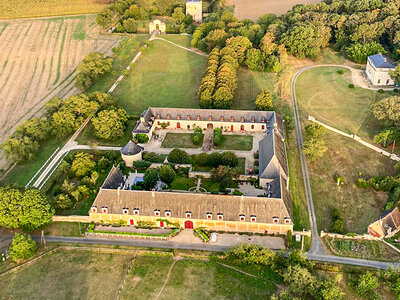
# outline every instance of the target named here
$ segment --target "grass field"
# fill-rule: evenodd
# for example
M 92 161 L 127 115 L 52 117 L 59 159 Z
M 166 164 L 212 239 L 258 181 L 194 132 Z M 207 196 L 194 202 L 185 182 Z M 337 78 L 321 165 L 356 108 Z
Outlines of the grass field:
M 195 179 L 177 175 L 176 177 L 175 175 L 174 181 L 171 183 L 170 188 L 174 190 L 183 190 L 187 191 L 190 188 L 194 186 L 195 186 Z
M 123 80 L 116 89 L 114 93 L 121 105 L 131 114 L 137 115 L 141 113 L 150 106 L 169 107 L 198 108 L 197 92 L 204 70 L 207 58 L 187 51 L 179 48 L 164 41 L 154 40 L 148 51 L 140 59 L 134 67 L 130 75 Z
M 162 147 L 165 148 L 200 148 L 202 144 L 196 145 L 193 142 L 193 134 L 189 133 L 174 133 L 168 132 L 165 137 L 162 143 Z
M 232 150 L 247 151 L 251 151 L 253 147 L 253 136 L 251 135 L 224 135 L 223 134 L 222 139 L 220 146 L 214 146 L 213 145 L 214 149 L 223 150 Z
M 394 163 L 389 159 L 350 139 L 328 132 L 325 140 L 329 150 L 322 159 L 315 162 L 309 162 L 309 168 L 311 175 L 311 184 L 318 225 L 320 230 L 329 231 L 331 224 L 330 210 L 335 207 L 339 209 L 347 222 L 347 231 L 362 233 L 366 232 L 367 225 L 378 218 L 381 213 L 388 196 L 382 192 L 376 192 L 372 189 L 360 189 L 354 185 L 360 173 L 365 177 L 381 175 L 393 175 L 395 172 L 393 167 Z M 371 103 L 383 96 L 378 93 L 358 88 L 352 89 L 348 88 L 350 74 L 346 70 L 343 76 L 337 73 L 338 68 L 319 68 L 308 71 L 299 77 L 296 88 L 301 118 L 304 126 L 308 115 L 312 115 L 318 119 L 336 128 L 350 132 L 368 132 L 367 128 L 374 127 L 374 118 L 368 117 Z M 343 177 L 345 184 L 339 187 L 335 183 L 334 179 L 336 175 Z
M 111 2 L 108 0 L 71 0 L 67 1 L 61 0 L 16 0 L 10 1 L 4 0 L 0 0 L 0 19 L 23 18 L 68 15 L 98 13 Z
M 67 298 L 80 299 L 115 299 L 121 285 L 120 299 L 155 299 L 159 294 L 159 299 L 255 299 L 266 298 L 276 290 L 276 286 L 268 280 L 273 278 L 254 278 L 217 264 L 213 262 L 191 259 L 179 260 L 174 263 L 174 259 L 170 256 L 165 254 L 143 254 L 135 257 L 133 252 L 110 253 L 81 250 L 60 250 L 43 258 L 27 268 L 4 277 L 0 283 L 0 298 L 6 299 L 63 299 Z M 121 283 L 125 277 L 125 283 L 122 288 Z M 171 268 L 170 278 L 166 277 Z M 165 289 L 161 289 L 165 283 Z M 131 267 L 127 273 L 130 263 Z

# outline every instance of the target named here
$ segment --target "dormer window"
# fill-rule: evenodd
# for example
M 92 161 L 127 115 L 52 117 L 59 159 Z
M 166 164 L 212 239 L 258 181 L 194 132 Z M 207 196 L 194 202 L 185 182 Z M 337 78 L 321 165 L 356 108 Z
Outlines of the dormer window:
M 290 224 L 291 219 L 288 217 L 284 218 L 285 225 L 286 224 Z
M 160 114 L 157 114 L 156 117 L 156 119 L 160 119 Z
M 92 206 L 91 209 L 92 214 L 93 213 L 97 213 L 97 206 Z
M 122 211 L 124 215 L 130 214 L 129 213 L 129 209 L 125 207 L 124 207 Z
M 273 223 L 279 223 L 279 217 L 273 217 Z
M 241 122 L 244 122 L 245 121 L 244 117 L 241 117 Z
M 102 213 L 108 213 L 108 207 L 107 206 L 103 206 L 102 209 Z
M 263 116 L 262 118 L 262 122 L 265 122 L 265 118 Z
M 192 217 L 192 213 L 190 211 L 186 211 L 185 215 L 187 219 L 188 218 L 191 218 Z
M 250 218 L 251 223 L 252 222 L 256 222 L 256 216 L 255 215 L 251 215 Z
M 206 218 L 207 220 L 211 220 L 212 218 L 212 213 L 211 212 L 207 212 L 206 214 Z
M 171 211 L 170 210 L 166 210 L 165 213 L 165 217 L 171 217 Z
M 218 213 L 217 216 L 218 221 L 219 220 L 223 220 L 223 214 L 222 213 Z
M 234 117 L 232 115 L 230 118 L 231 123 L 232 122 L 234 122 Z
M 220 118 L 220 121 L 224 121 L 224 117 L 222 115 Z
M 181 115 L 178 114 L 177 117 L 178 121 L 179 120 L 181 119 Z
M 160 215 L 160 210 L 156 209 L 155 211 L 154 209 L 154 215 L 157 217 L 161 216 Z
M 134 216 L 135 215 L 139 215 L 139 208 L 135 208 L 133 211 Z
M 167 114 L 167 118 L 169 121 L 170 118 L 170 114 Z
M 200 115 L 197 115 L 196 120 L 200 120 Z
M 253 123 L 255 122 L 255 118 L 253 116 L 251 119 L 252 124 Z
M 212 120 L 212 116 L 210 115 L 208 118 L 208 120 L 212 121 L 210 120 Z
M 190 115 L 187 115 L 187 120 L 190 120 L 191 119 Z
M 246 215 L 243 214 L 239 215 L 239 220 L 242 222 L 246 221 L 245 220 L 245 216 Z

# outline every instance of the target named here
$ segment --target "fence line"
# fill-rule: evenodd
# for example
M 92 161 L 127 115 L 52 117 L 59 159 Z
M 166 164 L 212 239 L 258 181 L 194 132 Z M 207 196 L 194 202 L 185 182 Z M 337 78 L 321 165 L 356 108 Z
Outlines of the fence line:
M 308 116 L 308 120 L 318 124 L 328 129 L 329 130 L 339 134 L 346 137 L 350 138 L 367 147 L 374 151 L 384 155 L 395 161 L 400 161 L 400 156 L 382 149 L 365 141 L 360 137 L 355 134 L 349 134 L 339 130 L 324 123 L 317 120 L 312 116 Z

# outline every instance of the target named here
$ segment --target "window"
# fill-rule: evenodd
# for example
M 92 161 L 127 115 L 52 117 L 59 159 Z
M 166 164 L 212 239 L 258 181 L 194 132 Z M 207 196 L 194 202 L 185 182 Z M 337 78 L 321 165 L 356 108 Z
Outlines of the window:
M 245 216 L 246 215 L 243 214 L 239 215 L 239 220 L 242 222 L 246 221 L 245 220 Z
M 389 85 L 390 80 L 388 78 L 386 81 L 386 85 Z
M 170 126 L 170 122 L 168 120 L 167 125 Z
M 378 79 L 377 83 L 380 84 L 380 81 L 382 80 Z
M 157 121 L 157 125 L 160 125 L 160 121 Z
M 190 125 L 187 125 L 187 129 L 190 129 Z
M 212 218 L 212 213 L 208 212 L 207 214 L 206 212 L 206 219 L 211 220 Z
M 133 211 L 134 216 L 135 215 L 139 215 L 139 209 L 137 208 L 136 207 Z
M 124 215 L 129 214 L 129 209 L 127 208 L 123 208 L 123 214 L 126 214 Z
M 105 206 L 103 206 L 102 209 L 102 213 L 108 213 L 108 208 Z
M 251 129 L 254 129 L 254 125 L 251 125 Z
M 219 220 L 223 220 L 223 214 L 222 213 L 218 213 L 217 216 L 218 221 Z
M 165 217 L 171 217 L 171 211 L 170 210 L 166 210 L 165 213 Z
M 97 213 L 97 206 L 93 206 L 91 209 L 92 214 L 93 213 Z
M 244 125 L 241 125 L 240 130 L 243 131 L 244 131 Z
M 255 215 L 251 215 L 250 218 L 251 223 L 252 222 L 256 222 L 256 216 Z
M 263 131 L 265 129 L 265 125 L 262 125 L 261 128 Z
M 154 213 L 155 216 L 158 217 L 160 216 L 160 211 L 159 210 L 155 210 Z
M 231 131 L 235 130 L 234 129 L 234 126 L 232 124 L 231 126 Z
M 186 218 L 191 218 L 192 214 L 190 211 L 187 211 L 186 214 L 185 212 Z
M 279 222 L 279 218 L 277 217 L 273 217 L 273 223 L 278 223 Z

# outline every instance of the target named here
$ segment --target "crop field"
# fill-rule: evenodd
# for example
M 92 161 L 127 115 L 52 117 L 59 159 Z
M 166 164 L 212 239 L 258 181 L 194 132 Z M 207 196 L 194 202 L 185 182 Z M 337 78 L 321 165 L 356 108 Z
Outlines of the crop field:
M 69 1 L 61 0 L 15 0 L 11 1 L 7 0 L 0 0 L 0 19 L 23 18 L 33 17 L 56 16 L 64 15 L 83 14 L 96 13 L 100 11 L 110 3 L 110 0 L 67 0 Z
M 225 6 L 234 6 L 234 15 L 240 20 L 245 19 L 249 19 L 255 21 L 262 15 L 269 13 L 280 15 L 285 14 L 289 10 L 295 5 L 300 4 L 309 4 L 322 2 L 319 0 L 250 0 L 226 0 Z
M 95 16 L 77 16 L 75 17 L 63 17 L 44 19 L 9 21 L 0 22 L 0 143 L 12 131 L 19 122 L 32 116 L 52 97 L 56 95 L 65 96 L 75 91 L 72 81 L 75 75 L 75 68 L 89 52 L 98 51 L 111 54 L 110 49 L 118 44 L 120 36 L 98 35 L 98 29 L 94 21 Z

